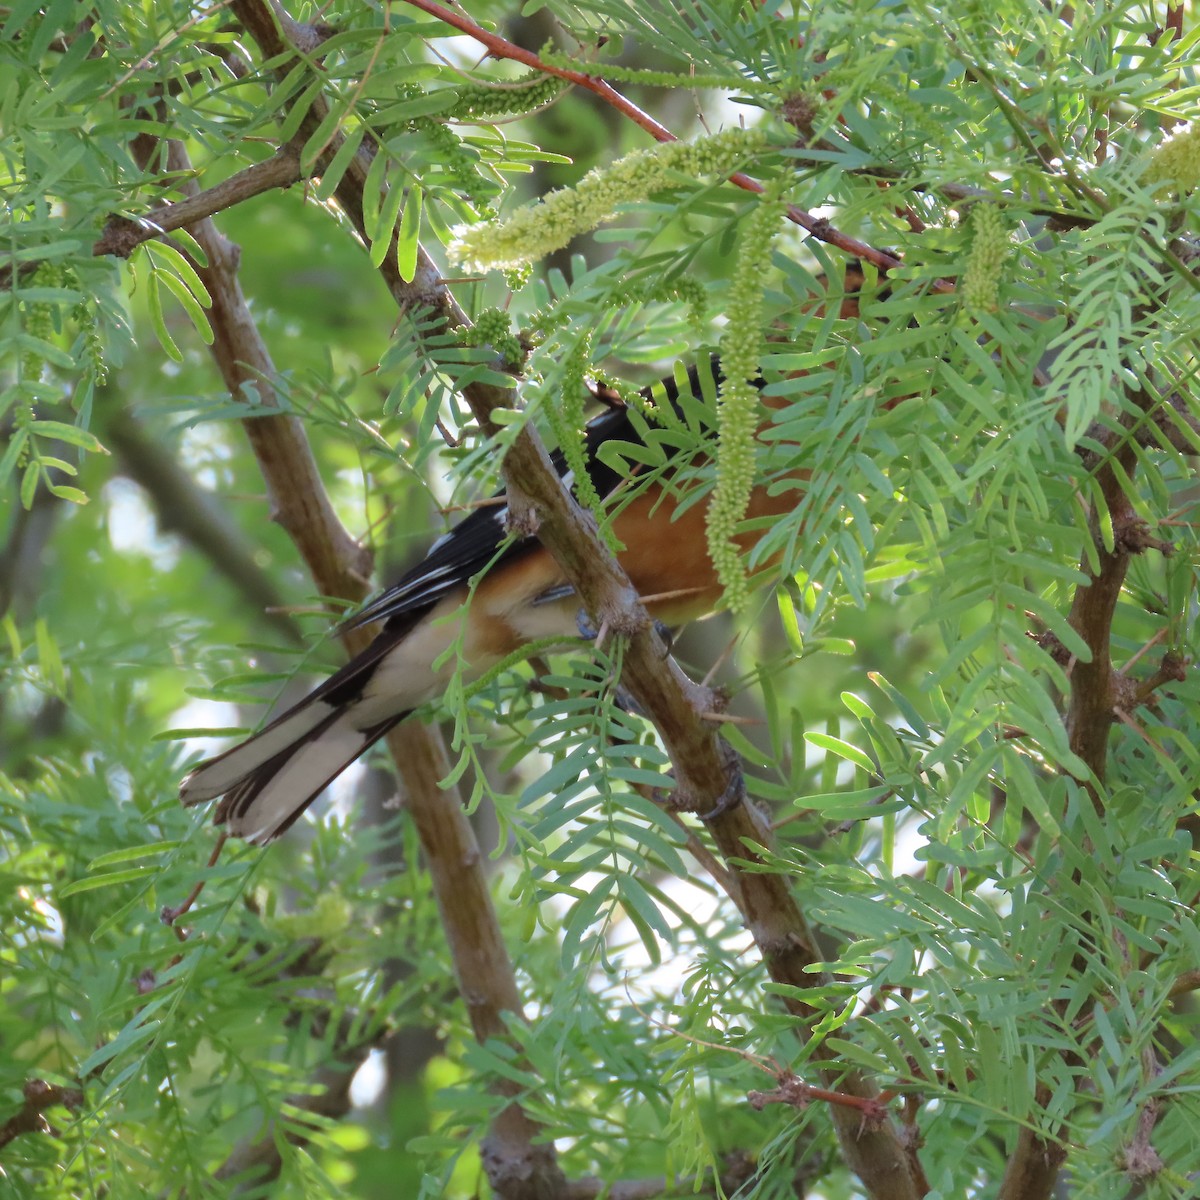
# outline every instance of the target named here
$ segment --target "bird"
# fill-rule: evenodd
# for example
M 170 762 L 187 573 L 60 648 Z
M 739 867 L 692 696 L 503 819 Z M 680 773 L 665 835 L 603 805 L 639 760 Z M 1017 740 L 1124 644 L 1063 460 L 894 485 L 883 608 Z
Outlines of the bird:
M 535 536 L 511 536 L 502 492 L 437 538 L 424 559 L 342 625 L 344 629 L 382 623 L 373 642 L 297 703 L 245 741 L 195 766 L 180 784 L 180 798 L 187 807 L 220 798 L 213 822 L 252 844 L 265 845 L 285 833 L 327 786 L 394 726 L 442 695 L 460 659 L 465 661 L 469 677 L 478 678 L 518 648 L 542 638 L 577 639 L 589 632 L 574 588 Z M 639 429 L 654 426 L 653 412 L 673 412 L 685 422 L 694 400 L 713 395 L 722 380 L 719 356 L 642 389 L 641 422 L 610 388 L 593 389 L 608 407 L 584 427 L 584 458 L 596 495 L 615 504 L 610 528 L 621 546 L 617 558 L 659 628 L 673 629 L 713 613 L 724 592 L 706 548 L 705 509 L 694 491 L 658 477 L 642 483 L 615 468 L 601 451 L 614 443 L 645 444 Z M 745 553 L 755 544 L 770 521 L 798 507 L 797 490 L 812 473 L 802 465 L 789 470 L 784 486 L 755 485 L 738 543 Z M 865 279 L 858 260 L 847 262 L 838 308 L 841 318 L 857 318 Z M 566 456 L 559 450 L 550 457 L 560 476 L 574 486 Z M 809 315 L 822 316 L 829 297 L 812 304 Z M 460 655 L 447 653 L 461 636 Z M 768 409 L 779 404 L 765 396 Z
M 502 493 L 489 505 L 478 507 L 435 542 L 423 560 L 344 623 L 345 628 L 383 623 L 373 642 L 292 707 L 243 742 L 195 766 L 180 785 L 180 798 L 187 807 L 220 798 L 213 820 L 234 836 L 262 846 L 282 835 L 334 779 L 398 723 L 442 695 L 456 666 L 456 656 L 446 653 L 461 635 L 461 655 L 476 678 L 521 646 L 541 638 L 577 639 L 588 633 L 578 597 L 553 558 L 533 536 L 511 537 Z M 675 628 L 714 612 L 724 594 L 706 548 L 704 504 L 656 480 L 624 500 L 612 519 L 612 532 L 623 547 L 616 556 L 660 627 Z M 596 494 L 608 499 L 629 488 L 629 478 L 600 458 L 601 447 L 614 442 L 642 444 L 637 421 L 612 392 L 603 392 L 608 408 L 584 427 L 584 454 Z M 701 367 L 692 366 L 682 380 L 672 376 L 640 392 L 646 404 L 667 402 L 682 416 L 681 395 L 702 396 Z M 752 496 L 747 518 L 776 517 L 796 507 L 795 491 L 773 494 L 758 486 Z M 551 457 L 560 475 L 571 482 L 567 460 L 560 450 Z M 706 369 L 720 382 L 720 365 L 715 356 Z M 762 529 L 738 537 L 747 550 Z

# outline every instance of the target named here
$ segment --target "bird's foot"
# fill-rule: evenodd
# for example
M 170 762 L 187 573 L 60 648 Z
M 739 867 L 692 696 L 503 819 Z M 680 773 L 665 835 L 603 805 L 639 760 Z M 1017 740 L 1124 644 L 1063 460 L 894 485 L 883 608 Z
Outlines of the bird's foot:
M 726 750 L 727 785 L 711 810 L 703 814 L 698 814 L 698 819 L 706 823 L 719 817 L 737 807 L 745 798 L 745 779 L 740 757 L 722 740 L 722 745 Z

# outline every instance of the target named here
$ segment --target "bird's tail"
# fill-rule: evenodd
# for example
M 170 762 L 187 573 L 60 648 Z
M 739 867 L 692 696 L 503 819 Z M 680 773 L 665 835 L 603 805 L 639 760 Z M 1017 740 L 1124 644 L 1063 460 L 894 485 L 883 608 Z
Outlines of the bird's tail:
M 181 784 L 180 799 L 189 806 L 223 796 L 215 815 L 216 824 L 227 824 L 230 833 L 262 846 L 285 832 L 331 781 L 409 713 L 403 711 L 368 729 L 356 728 L 345 708 L 312 696 L 287 712 L 247 741 L 198 765 Z

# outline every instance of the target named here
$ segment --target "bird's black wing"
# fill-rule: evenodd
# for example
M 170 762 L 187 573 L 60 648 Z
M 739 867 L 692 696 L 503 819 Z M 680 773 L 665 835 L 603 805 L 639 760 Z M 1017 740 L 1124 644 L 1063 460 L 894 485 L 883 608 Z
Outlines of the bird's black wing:
M 400 620 L 406 625 L 411 614 L 428 610 L 444 597 L 461 587 L 491 563 L 500 564 L 514 560 L 537 547 L 537 539 L 527 536 L 510 540 L 506 549 L 500 550 L 510 535 L 507 527 L 508 509 L 501 490 L 491 504 L 477 509 L 454 526 L 434 543 L 426 557 L 393 585 L 385 590 L 345 622 L 344 628 L 353 628 L 374 622 Z M 600 445 L 611 440 L 640 441 L 626 409 L 618 406 L 599 415 L 585 426 L 586 455 L 592 480 L 599 495 L 607 495 L 620 479 L 595 456 Z M 562 453 L 558 450 L 550 457 L 561 478 L 569 471 Z
M 460 588 L 490 564 L 508 563 L 536 548 L 537 539 L 527 536 L 510 540 L 506 548 L 501 550 L 509 536 L 504 490 L 493 496 L 494 503 L 478 508 L 437 540 L 425 558 L 393 585 L 382 592 L 344 623 L 343 628 L 353 628 L 378 621 L 397 622 L 408 629 L 413 614 L 427 611 L 447 595 Z M 585 456 L 593 486 L 600 497 L 608 496 L 622 480 L 622 475 L 599 459 L 599 448 L 608 441 L 643 443 L 627 408 L 617 403 L 593 419 L 585 426 Z M 678 408 L 679 386 L 674 377 L 660 382 L 667 401 Z M 687 373 L 687 385 L 694 397 L 702 394 L 698 368 L 693 365 Z M 555 451 L 550 458 L 560 477 L 566 477 L 569 468 L 561 451 Z M 715 358 L 710 368 L 716 381 L 721 379 Z M 653 395 L 651 386 L 640 393 L 648 402 Z

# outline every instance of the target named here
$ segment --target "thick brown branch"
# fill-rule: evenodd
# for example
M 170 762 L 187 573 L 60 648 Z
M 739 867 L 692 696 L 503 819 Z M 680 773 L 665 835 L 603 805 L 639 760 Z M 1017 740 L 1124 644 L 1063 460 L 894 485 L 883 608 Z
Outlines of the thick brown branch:
M 1187 678 L 1187 660 L 1177 652 L 1172 650 L 1164 653 L 1159 666 L 1148 679 L 1138 682 L 1135 686 L 1134 704 L 1138 705 L 1148 703 L 1158 689 L 1169 683 L 1176 682 L 1185 682 Z
M 48 1109 L 61 1106 L 73 1111 L 83 1104 L 83 1093 L 77 1089 L 61 1087 L 39 1079 L 28 1079 L 23 1086 L 24 1104 L 0 1126 L 0 1149 L 22 1134 L 52 1132 L 52 1128 L 44 1115 Z
M 1068 620 L 1089 647 L 1090 661 L 1077 661 L 1072 665 L 1067 725 L 1071 748 L 1087 765 L 1096 784 L 1102 785 L 1106 776 L 1108 739 L 1118 701 L 1110 644 L 1113 617 L 1132 554 L 1145 547 L 1136 544 L 1142 525 L 1122 487 L 1119 473 L 1106 463 L 1098 470 L 1098 481 L 1112 531 L 1113 545 L 1107 549 L 1099 533 L 1099 516 L 1093 518 L 1094 552 L 1100 564 L 1093 572 L 1086 554 L 1081 565 L 1090 582 L 1077 588 Z M 1115 451 L 1116 459 L 1126 477 L 1133 473 L 1137 461 L 1129 446 Z M 1099 805 L 1099 797 L 1089 781 L 1094 801 Z
M 457 952 L 470 943 L 476 953 L 469 964 L 455 963 L 475 1026 L 485 1036 L 502 1030 L 501 1011 L 521 1011 L 513 977 L 483 876 L 482 861 L 456 791 L 439 786 L 447 768 L 437 731 L 414 724 L 395 729 L 388 739 L 419 827 L 427 837 L 432 827 L 450 831 L 425 849 L 439 899 L 452 922 L 465 911 L 453 899 L 469 900 L 472 928 L 455 925 L 450 929 L 451 950 Z M 271 497 L 274 514 L 293 539 L 321 592 L 354 601 L 366 594 L 369 556 L 344 530 L 334 515 L 299 420 L 280 414 L 248 418 L 245 425 Z M 244 395 L 244 385 L 252 382 L 263 405 L 272 404 L 274 367 L 242 295 L 237 277 L 239 252 L 205 218 L 190 226 L 209 262 L 197 267 L 212 299 L 213 353 L 232 395 Z M 516 1105 L 505 1110 L 494 1124 L 510 1143 L 519 1135 L 525 1150 L 510 1156 L 516 1170 L 540 1167 L 554 1148 L 534 1144 L 534 1129 Z M 168 155 L 172 170 L 186 172 L 189 165 L 182 147 L 172 143 Z M 345 638 L 351 654 L 364 648 L 370 633 L 358 629 Z
M 1155 1127 L 1162 1115 L 1162 1107 L 1157 1095 L 1152 1095 L 1140 1105 L 1134 1135 L 1120 1154 L 1121 1167 L 1135 1184 L 1142 1183 L 1163 1171 L 1166 1165 L 1154 1146 L 1152 1138 Z M 1152 1063 L 1151 1076 L 1158 1073 Z
M 304 557 L 315 582 L 324 594 L 358 600 L 365 594 L 371 556 L 342 527 L 331 507 L 300 421 L 284 414 L 265 414 L 243 423 L 257 457 L 268 489 L 273 518 L 288 532 Z M 209 218 L 194 220 L 189 229 L 207 256 L 207 265 L 194 264 L 211 298 L 210 319 L 214 335 L 212 353 L 231 396 L 249 401 L 251 387 L 264 408 L 276 407 L 274 365 L 250 314 L 237 277 L 240 250 L 221 235 Z M 189 179 L 192 167 L 180 142 L 168 143 L 168 168 L 183 179 L 181 189 L 195 197 L 200 189 Z
M 1050 1200 L 1061 1167 L 1066 1158 L 1066 1149 L 1059 1144 L 1048 1140 L 1023 1125 L 1018 1135 L 1017 1144 L 1008 1162 L 998 1195 L 998 1200 Z M 1049 1101 L 1049 1092 L 1039 1089 L 1039 1103 L 1044 1104 Z
M 756 858 L 747 842 L 770 843 L 770 831 L 745 804 L 740 779 L 714 730 L 698 715 L 714 707 L 707 690 L 691 682 L 668 655 L 630 582 L 598 537 L 593 518 L 579 508 L 559 478 L 535 430 L 527 425 L 514 437 L 503 462 L 511 510 L 523 531 L 536 533 L 564 571 L 596 625 L 626 638 L 623 683 L 654 722 L 672 760 L 680 803 L 700 812 L 724 808 L 709 824 L 726 860 Z M 774 872 L 742 871 L 731 863 L 744 901 L 743 914 L 774 979 L 800 988 L 814 985 L 812 940 L 786 879 Z M 848 1163 L 864 1181 L 870 1195 L 885 1200 L 910 1200 L 926 1191 L 923 1177 L 890 1121 L 878 1129 L 864 1129 L 860 1119 L 840 1110 L 833 1115 Z M 450 294 L 433 262 L 422 248 L 412 282 L 400 278 L 394 251 L 384 255 L 381 271 L 401 310 L 432 309 L 449 327 L 463 326 L 467 319 Z M 268 58 L 280 57 L 291 48 L 283 38 L 291 19 L 258 0 L 233 0 L 232 9 Z M 369 160 L 361 153 L 354 158 L 334 191 L 337 201 L 364 239 L 363 194 Z M 475 383 L 463 391 L 482 429 L 494 431 L 493 411 L 512 406 L 512 390 Z M 859 1073 L 831 1070 L 826 1075 L 831 1086 L 868 1101 L 877 1092 Z M 296 138 L 311 138 L 327 109 L 320 98 L 310 106 Z M 805 1021 L 814 1015 L 804 1006 L 792 1001 L 789 1006 Z M 325 154 L 335 155 L 341 139 L 332 138 Z M 485 1162 L 495 1172 L 498 1159 Z
M 482 1039 L 502 1032 L 501 1011 L 520 1012 L 519 999 L 482 870 L 482 858 L 456 792 L 439 786 L 448 769 L 436 731 L 414 723 L 394 730 L 388 739 L 403 780 L 447 926 L 448 938 L 473 1024 Z M 259 463 L 284 521 L 323 593 L 358 600 L 366 592 L 365 556 L 334 519 L 299 422 L 289 417 L 258 417 L 245 422 Z M 232 385 L 246 361 L 258 363 L 266 376 L 259 384 L 260 396 L 269 385 L 271 367 L 231 271 L 206 282 L 225 318 L 212 322 L 218 333 L 214 348 Z M 212 265 L 230 263 L 231 255 L 219 235 L 193 228 Z M 351 653 L 363 650 L 371 638 L 366 630 L 355 630 L 344 638 Z M 314 491 L 294 497 L 292 488 L 306 485 Z M 469 962 L 460 961 L 467 948 L 473 952 Z
M 1168 994 L 1173 999 L 1200 989 L 1200 967 L 1180 974 L 1172 984 Z
M 1084 781 L 1095 808 L 1103 810 L 1102 788 L 1106 775 L 1109 734 L 1119 708 L 1121 678 L 1112 665 L 1110 640 L 1115 610 L 1139 533 L 1144 530 L 1121 486 L 1121 478 L 1111 460 L 1101 464 L 1096 472 L 1106 516 L 1111 525 L 1113 545 L 1106 548 L 1101 532 L 1101 514 L 1092 514 L 1093 552 L 1099 566 L 1092 568 L 1092 556 L 1084 552 L 1081 567 L 1089 581 L 1076 589 L 1069 620 L 1088 646 L 1090 661 L 1069 660 L 1070 693 L 1067 720 L 1070 749 L 1085 762 L 1090 776 Z M 998 1200 L 1049 1200 L 1068 1151 L 1052 1137 L 1023 1125 L 1008 1161 Z M 1131 446 L 1126 444 L 1113 451 L 1115 461 L 1128 478 L 1137 463 Z M 1042 1084 L 1036 1092 L 1039 1109 L 1049 1103 L 1050 1091 Z M 1066 651 L 1057 638 L 1046 636 L 1042 643 L 1062 654 Z
M 505 1012 L 521 1016 L 520 996 L 483 871 L 483 859 L 456 791 L 440 786 L 448 770 L 441 741 L 434 730 L 410 722 L 394 729 L 387 739 L 404 781 L 409 807 L 419 834 L 459 984 L 477 1039 L 505 1035 Z M 494 1119 L 481 1152 L 495 1191 L 508 1200 L 536 1200 L 561 1194 L 563 1183 L 551 1141 L 539 1138 L 540 1130 L 515 1100 Z M 231 9 L 269 59 L 294 48 L 282 38 L 284 31 L 300 31 L 285 13 L 257 0 L 235 0 Z M 365 154 L 357 156 L 338 190 L 339 201 L 362 233 L 362 190 L 369 163 Z M 309 137 L 326 109 L 323 99 L 317 98 L 302 124 L 299 138 Z M 365 647 L 370 633 L 356 629 L 344 639 L 352 654 Z M 326 593 L 357 597 L 355 581 L 342 578 L 346 591 L 321 587 Z M 273 443 L 254 443 L 265 473 L 274 466 L 262 457 Z M 390 254 L 386 273 L 400 285 L 394 254 Z M 512 1096 L 519 1090 L 507 1080 L 497 1084 L 500 1094 Z M 341 143 L 340 135 L 332 138 L 326 154 L 333 154 Z M 262 359 L 266 352 L 258 345 L 253 351 Z M 262 419 L 248 422 L 251 431 Z
M 432 739 L 421 725 L 405 723 L 389 734 L 389 744 L 398 762 L 403 762 L 408 807 L 420 840 L 459 987 L 477 1041 L 507 1037 L 505 1014 L 521 1015 L 523 1006 L 483 869 L 482 855 L 461 801 L 440 787 L 449 769 L 440 741 Z M 496 1116 L 480 1151 L 496 1193 L 508 1197 L 555 1193 L 561 1183 L 552 1142 L 538 1140 L 540 1129 L 515 1102 Z M 498 1080 L 496 1091 L 514 1098 L 521 1088 L 510 1080 Z

